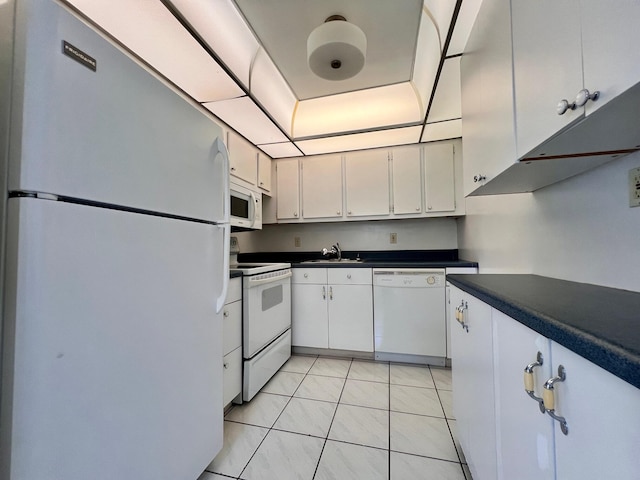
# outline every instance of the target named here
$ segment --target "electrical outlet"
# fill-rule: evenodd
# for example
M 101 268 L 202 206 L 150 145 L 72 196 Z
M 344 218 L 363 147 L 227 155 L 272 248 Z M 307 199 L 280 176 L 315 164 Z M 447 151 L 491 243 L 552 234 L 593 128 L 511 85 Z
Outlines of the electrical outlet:
M 393 244 L 397 244 L 397 233 L 390 233 L 390 243 Z
M 301 238 L 299 236 L 295 236 L 294 239 L 294 246 L 297 247 L 301 247 Z
M 635 207 L 640 206 L 640 167 L 629 170 L 629 207 Z

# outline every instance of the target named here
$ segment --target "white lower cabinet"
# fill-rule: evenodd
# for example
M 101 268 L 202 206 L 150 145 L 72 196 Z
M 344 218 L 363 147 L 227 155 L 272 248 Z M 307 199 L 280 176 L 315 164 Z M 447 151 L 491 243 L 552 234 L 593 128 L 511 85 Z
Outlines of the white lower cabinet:
M 223 320 L 223 352 L 224 356 L 223 361 L 223 405 L 227 405 L 242 392 L 242 387 L 242 278 L 240 277 L 230 279 L 226 302 L 224 306 L 222 314 Z
M 497 425 L 499 444 L 498 456 L 500 473 L 499 478 L 506 479 L 533 480 L 555 480 L 553 429 L 553 419 L 540 411 L 538 402 L 525 393 L 523 381 L 524 368 L 537 361 L 537 351 L 542 355 L 542 366 L 532 365 L 534 393 L 538 398 L 542 398 L 542 386 L 551 375 L 552 356 L 550 350 L 550 340 L 498 311 L 493 309 L 495 370 Z
M 562 480 L 603 479 L 630 480 L 639 478 L 640 462 L 637 447 L 640 443 L 640 390 L 566 348 L 547 338 L 455 287 L 451 287 L 452 318 L 456 318 L 457 309 L 463 304 L 462 321 L 469 326 L 469 332 L 456 321 L 452 326 L 453 401 L 461 445 L 475 480 Z M 558 367 L 563 366 L 566 377 L 553 383 L 554 415 L 564 418 L 568 429 L 565 436 L 560 422 L 541 412 L 538 402 L 527 394 L 523 377 L 528 365 L 532 373 L 533 395 L 540 398 L 546 381 L 559 375 Z M 496 469 L 486 468 L 491 461 L 497 458 Z M 485 444 L 478 444 L 477 439 L 483 433 Z M 489 398 L 494 399 L 494 405 L 486 406 Z M 486 330 L 479 335 L 474 335 L 479 328 Z M 487 358 L 491 359 L 492 366 L 487 365 Z M 490 445 L 494 452 L 486 451 Z M 493 379 L 487 374 L 493 371 Z
M 297 268 L 293 270 L 292 287 L 292 346 L 373 352 L 373 313 L 371 268 Z
M 454 414 L 457 421 L 458 438 L 464 452 L 474 480 L 491 479 L 497 478 L 496 416 L 494 393 L 494 371 L 492 341 L 491 308 L 482 302 L 452 286 L 450 300 L 454 315 L 451 327 L 453 403 Z

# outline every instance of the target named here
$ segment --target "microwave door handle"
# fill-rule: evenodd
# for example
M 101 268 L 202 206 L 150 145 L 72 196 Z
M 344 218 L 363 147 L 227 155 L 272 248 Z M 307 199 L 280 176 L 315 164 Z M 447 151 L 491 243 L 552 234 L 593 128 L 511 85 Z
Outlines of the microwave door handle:
M 250 193 L 250 202 L 251 204 L 249 210 L 250 218 L 251 224 L 250 222 L 250 227 L 254 227 L 256 219 L 256 205 L 257 201 L 255 193 L 252 190 Z

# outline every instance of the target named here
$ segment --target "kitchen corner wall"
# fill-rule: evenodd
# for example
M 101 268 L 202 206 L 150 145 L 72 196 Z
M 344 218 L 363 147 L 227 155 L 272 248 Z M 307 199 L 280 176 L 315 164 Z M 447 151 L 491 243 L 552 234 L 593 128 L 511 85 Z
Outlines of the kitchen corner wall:
M 234 233 L 238 238 L 241 252 L 299 252 L 318 251 L 327 248 L 338 242 L 343 250 L 352 251 L 383 250 L 412 250 L 457 249 L 457 227 L 455 218 L 428 218 L 425 219 L 324 223 L 265 225 L 262 231 Z M 390 244 L 390 233 L 397 233 L 397 244 Z M 294 237 L 300 237 L 300 247 L 295 247 Z
M 632 208 L 628 207 L 628 170 L 640 166 L 640 151 L 586 173 L 532 193 L 466 198 L 466 217 L 459 220 L 458 231 L 459 254 L 461 258 L 479 262 L 481 273 L 530 273 L 581 282 L 590 283 L 636 291 L 640 291 L 640 207 Z

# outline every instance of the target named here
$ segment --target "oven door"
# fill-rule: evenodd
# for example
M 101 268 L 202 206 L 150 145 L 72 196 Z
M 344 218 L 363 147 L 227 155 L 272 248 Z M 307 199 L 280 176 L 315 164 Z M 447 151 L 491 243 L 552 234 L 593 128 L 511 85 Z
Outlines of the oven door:
M 245 359 L 251 358 L 284 332 L 291 327 L 291 273 L 290 269 L 286 269 L 268 273 L 243 277 L 243 355 Z

